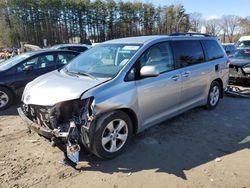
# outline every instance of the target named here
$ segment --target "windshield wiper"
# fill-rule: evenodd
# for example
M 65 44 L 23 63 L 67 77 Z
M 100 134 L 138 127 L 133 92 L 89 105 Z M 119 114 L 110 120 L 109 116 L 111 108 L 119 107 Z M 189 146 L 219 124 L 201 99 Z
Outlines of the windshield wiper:
M 93 79 L 97 80 L 97 78 L 90 74 L 86 72 L 82 72 L 78 71 L 80 72 L 73 72 L 79 75 L 87 76 Z
M 90 77 L 91 78 L 97 80 L 97 78 L 90 74 L 85 72 L 77 72 L 77 74 Z
M 70 73 L 76 75 L 80 75 L 87 76 L 93 79 L 97 80 L 97 78 L 90 74 L 86 72 L 74 71 L 69 71 L 65 66 L 64 71 L 65 69 L 66 73 Z

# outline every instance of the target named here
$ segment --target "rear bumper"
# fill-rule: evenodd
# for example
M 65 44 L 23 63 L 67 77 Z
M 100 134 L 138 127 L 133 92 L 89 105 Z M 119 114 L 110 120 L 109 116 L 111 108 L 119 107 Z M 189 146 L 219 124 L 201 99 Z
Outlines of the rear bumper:
M 32 130 L 38 133 L 38 134 L 50 139 L 51 138 L 53 137 L 53 133 L 52 130 L 46 128 L 39 125 L 38 125 L 30 120 L 25 114 L 22 109 L 23 108 L 17 108 L 18 113 L 22 120 L 27 123 L 28 129 L 31 130 Z

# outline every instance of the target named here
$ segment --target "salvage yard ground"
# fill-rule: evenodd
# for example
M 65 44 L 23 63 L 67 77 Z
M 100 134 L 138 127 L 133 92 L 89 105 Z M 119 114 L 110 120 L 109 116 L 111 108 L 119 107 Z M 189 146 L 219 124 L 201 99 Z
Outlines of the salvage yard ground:
M 0 112 L 0 188 L 15 187 L 61 187 L 103 187 L 115 188 L 122 187 L 217 187 L 238 187 L 236 188 L 250 187 L 250 100 L 246 99 L 225 97 L 214 111 L 208 111 L 202 108 L 197 108 L 149 129 L 134 137 L 131 145 L 125 153 L 117 158 L 108 161 L 104 161 L 86 153 L 82 153 L 81 162 L 76 168 L 61 163 L 64 158 L 64 154 L 56 147 L 52 147 L 48 141 L 34 133 L 28 133 L 26 126 L 18 116 L 14 107 L 6 111 Z

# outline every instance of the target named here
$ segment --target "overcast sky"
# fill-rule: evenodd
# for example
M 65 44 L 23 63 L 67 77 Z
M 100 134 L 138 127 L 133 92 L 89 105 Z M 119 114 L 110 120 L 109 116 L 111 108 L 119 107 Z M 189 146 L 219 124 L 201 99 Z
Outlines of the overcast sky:
M 250 16 L 250 0 L 143 0 L 141 1 L 147 2 L 151 2 L 155 5 L 165 5 L 176 4 L 181 3 L 185 8 L 188 13 L 197 12 L 198 12 L 202 13 L 203 17 L 208 18 L 220 17 L 223 15 L 231 15 L 229 14 L 237 15 L 243 17 Z

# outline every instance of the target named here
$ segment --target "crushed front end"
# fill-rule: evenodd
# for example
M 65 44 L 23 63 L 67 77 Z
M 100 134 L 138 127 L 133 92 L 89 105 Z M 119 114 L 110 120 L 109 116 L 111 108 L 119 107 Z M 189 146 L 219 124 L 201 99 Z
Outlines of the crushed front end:
M 95 101 L 93 97 L 91 97 L 84 100 L 77 99 L 63 102 L 57 104 L 53 106 L 44 106 L 29 104 L 23 104 L 21 108 L 18 108 L 18 111 L 21 118 L 27 123 L 29 130 L 32 130 L 45 137 L 53 141 L 58 141 L 66 144 L 66 152 L 68 157 L 72 162 L 77 163 L 79 159 L 79 152 L 81 148 L 80 145 L 82 145 L 86 147 L 90 147 L 90 143 L 89 134 L 90 127 L 95 117 Z
M 249 68 L 241 65 L 237 65 L 231 64 L 229 66 L 229 84 L 232 85 L 249 86 L 250 86 L 250 71 L 249 73 L 250 67 Z
M 246 97 L 249 98 L 250 96 L 250 64 L 243 65 L 231 64 L 230 63 L 229 70 L 229 78 L 228 85 L 225 92 L 230 96 L 242 97 Z

